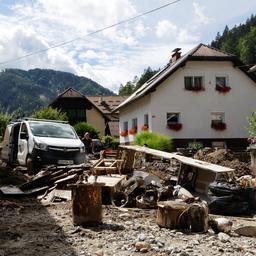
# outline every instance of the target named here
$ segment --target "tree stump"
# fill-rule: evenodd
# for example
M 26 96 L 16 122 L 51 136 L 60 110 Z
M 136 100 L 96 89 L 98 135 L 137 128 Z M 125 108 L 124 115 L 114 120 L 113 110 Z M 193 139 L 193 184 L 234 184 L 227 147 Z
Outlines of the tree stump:
M 163 201 L 158 203 L 157 217 L 156 221 L 159 226 L 162 227 L 173 229 L 184 229 L 189 228 L 189 225 L 185 214 L 188 209 L 189 209 L 190 205 L 184 202 L 168 201 Z
M 91 226 L 98 225 L 102 223 L 102 203 L 101 190 L 102 184 L 98 183 L 87 183 L 85 184 L 72 184 L 68 186 L 72 188 L 72 209 L 73 223 L 76 227 L 76 225 L 87 226 Z

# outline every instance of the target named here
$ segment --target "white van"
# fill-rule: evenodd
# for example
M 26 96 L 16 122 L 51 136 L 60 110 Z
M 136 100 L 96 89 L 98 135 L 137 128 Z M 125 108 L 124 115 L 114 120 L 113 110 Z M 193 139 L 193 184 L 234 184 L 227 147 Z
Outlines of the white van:
M 66 122 L 48 120 L 32 119 L 27 118 L 20 120 L 14 121 L 7 125 L 2 143 L 1 160 L 10 164 L 18 164 L 22 166 L 27 166 L 29 174 L 37 172 L 43 165 L 54 164 L 59 165 L 80 164 L 85 162 L 85 150 L 84 145 L 76 133 L 72 126 L 71 126 Z

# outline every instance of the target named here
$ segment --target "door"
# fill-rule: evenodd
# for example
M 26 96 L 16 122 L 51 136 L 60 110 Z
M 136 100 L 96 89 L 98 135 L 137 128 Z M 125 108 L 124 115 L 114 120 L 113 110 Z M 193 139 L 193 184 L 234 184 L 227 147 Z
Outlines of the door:
M 28 131 L 27 127 L 25 123 L 22 123 L 21 127 L 20 128 L 19 136 L 18 141 L 18 161 L 20 165 L 26 165 L 26 161 L 28 153 L 28 140 L 29 136 L 28 135 Z
M 13 126 L 12 125 L 8 125 L 6 128 L 2 144 L 1 157 L 2 160 L 9 163 L 11 160 L 10 158 L 11 154 L 11 150 L 12 146 L 11 143 L 12 139 L 11 138 L 12 134 L 12 130 Z

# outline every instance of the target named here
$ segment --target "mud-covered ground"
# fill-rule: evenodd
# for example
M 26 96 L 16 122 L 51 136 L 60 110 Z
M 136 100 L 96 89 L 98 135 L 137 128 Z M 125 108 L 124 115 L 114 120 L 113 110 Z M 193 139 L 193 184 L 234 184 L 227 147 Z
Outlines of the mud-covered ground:
M 256 249 L 256 238 L 238 236 L 233 233 L 224 238 L 215 234 L 210 230 L 205 234 L 188 234 L 173 230 L 158 227 L 156 223 L 156 210 L 120 209 L 109 206 L 103 206 L 103 224 L 97 227 L 90 228 L 74 227 L 72 221 L 71 202 L 43 204 L 32 198 L 24 198 L 22 199 L 0 199 L 0 255 L 3 256 L 33 255 L 38 256 L 44 255 L 51 256 L 59 255 L 64 256 L 79 255 L 118 255 L 122 256 L 131 255 L 236 255 L 255 255 Z M 251 215 L 251 218 L 231 217 L 234 227 L 249 225 L 255 225 L 256 218 Z M 145 248 L 144 253 L 140 252 L 135 247 L 137 242 L 137 248 Z

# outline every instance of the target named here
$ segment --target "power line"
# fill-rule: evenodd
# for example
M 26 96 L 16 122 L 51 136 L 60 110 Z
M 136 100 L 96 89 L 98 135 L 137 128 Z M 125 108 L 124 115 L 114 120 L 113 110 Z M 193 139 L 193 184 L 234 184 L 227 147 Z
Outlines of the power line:
M 82 37 L 78 37 L 71 40 L 62 42 L 58 44 L 53 45 L 49 47 L 35 51 L 19 57 L 2 62 L 0 62 L 0 65 L 3 65 L 12 62 L 27 58 L 28 57 L 39 54 L 45 52 L 49 51 L 48 50 L 64 46 L 80 39 L 97 34 L 97 33 L 102 32 L 106 30 L 120 25 L 126 23 L 130 22 L 137 19 L 141 17 L 160 10 L 169 6 L 173 4 L 175 4 L 183 0 L 176 0 L 165 4 L 158 7 L 145 12 L 138 15 L 121 21 L 113 24 L 94 31 L 89 33 Z

